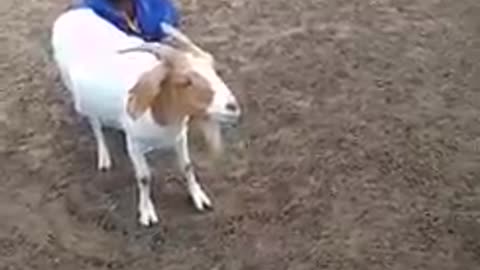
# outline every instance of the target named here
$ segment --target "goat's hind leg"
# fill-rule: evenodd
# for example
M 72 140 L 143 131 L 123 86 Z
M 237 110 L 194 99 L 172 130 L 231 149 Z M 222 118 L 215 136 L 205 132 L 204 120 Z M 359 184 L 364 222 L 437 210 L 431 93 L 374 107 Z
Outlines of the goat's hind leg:
M 94 118 L 90 117 L 88 121 L 89 121 L 91 127 L 97 144 L 97 154 L 98 170 L 108 170 L 110 169 L 112 165 L 110 153 L 109 151 L 106 143 L 104 134 L 102 130 L 102 126 L 99 120 Z
M 177 156 L 179 166 L 183 173 L 185 178 L 186 178 L 188 191 L 194 203 L 196 208 L 201 211 L 212 208 L 212 204 L 209 198 L 203 190 L 201 186 L 197 181 L 195 173 L 194 168 L 190 159 L 188 147 L 187 132 L 185 131 L 177 142 L 175 148 Z

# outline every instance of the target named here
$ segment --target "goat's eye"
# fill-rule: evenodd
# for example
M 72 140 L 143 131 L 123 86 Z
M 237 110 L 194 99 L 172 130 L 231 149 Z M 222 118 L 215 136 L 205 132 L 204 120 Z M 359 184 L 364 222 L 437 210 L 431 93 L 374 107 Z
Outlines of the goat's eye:
M 185 74 L 183 74 L 179 76 L 175 79 L 175 85 L 177 85 L 177 87 L 185 88 L 191 86 L 192 82 L 192 81 L 189 75 Z

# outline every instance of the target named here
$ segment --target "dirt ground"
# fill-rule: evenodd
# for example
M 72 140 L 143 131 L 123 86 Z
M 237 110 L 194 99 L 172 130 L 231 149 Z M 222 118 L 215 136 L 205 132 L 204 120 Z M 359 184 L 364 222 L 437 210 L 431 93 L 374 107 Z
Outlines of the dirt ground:
M 114 169 L 107 173 L 96 172 L 95 147 L 91 133 L 84 121 L 73 113 L 70 97 L 63 87 L 51 59 L 49 44 L 49 28 L 53 20 L 66 6 L 66 0 L 1 0 L 0 10 L 0 269 L 166 269 L 232 270 L 241 269 L 344 269 L 349 270 L 480 269 L 480 52 L 480 2 L 476 0 L 300 0 L 237 0 L 181 1 L 184 31 L 217 56 L 223 75 L 242 103 L 246 115 L 240 127 L 228 134 L 229 150 L 222 166 L 217 169 L 194 152 L 202 182 L 215 203 L 214 211 L 204 214 L 196 212 L 188 198 L 180 176 L 168 153 L 153 155 L 151 164 L 155 167 L 155 201 L 161 220 L 158 226 L 146 230 L 137 225 L 135 213 L 136 189 L 131 168 L 119 134 L 109 131 L 109 141 L 115 148 Z

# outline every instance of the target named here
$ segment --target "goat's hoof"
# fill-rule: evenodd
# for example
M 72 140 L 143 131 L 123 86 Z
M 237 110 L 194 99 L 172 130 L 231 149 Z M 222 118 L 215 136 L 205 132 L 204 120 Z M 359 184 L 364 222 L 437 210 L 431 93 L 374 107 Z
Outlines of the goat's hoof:
M 147 227 L 155 224 L 158 223 L 158 218 L 155 210 L 152 204 L 148 204 L 144 209 L 140 209 L 139 211 L 140 215 L 139 220 L 140 224 Z
M 191 196 L 195 206 L 197 210 L 201 211 L 210 210 L 214 207 L 212 207 L 212 203 L 211 201 L 204 191 L 198 186 L 198 187 L 193 189 L 191 193 Z
M 152 226 L 157 223 L 158 223 L 158 218 L 155 212 L 151 213 L 141 213 L 140 216 L 139 220 L 140 224 L 146 227 L 148 227 Z
M 111 159 L 108 157 L 102 157 L 104 158 L 100 158 L 98 162 L 98 170 L 101 171 L 107 171 L 111 169 L 112 165 Z

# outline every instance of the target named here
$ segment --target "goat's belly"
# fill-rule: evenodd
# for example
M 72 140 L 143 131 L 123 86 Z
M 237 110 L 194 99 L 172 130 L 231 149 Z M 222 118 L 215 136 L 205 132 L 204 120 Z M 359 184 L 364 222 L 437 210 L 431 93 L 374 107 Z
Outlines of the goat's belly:
M 88 117 L 94 118 L 100 121 L 102 125 L 114 128 L 121 129 L 122 127 L 119 116 L 122 114 L 122 109 L 119 105 L 121 104 L 121 100 L 115 103 L 103 103 L 98 100 L 90 98 L 83 98 L 85 99 L 80 99 L 79 103 L 80 109 L 82 114 Z

